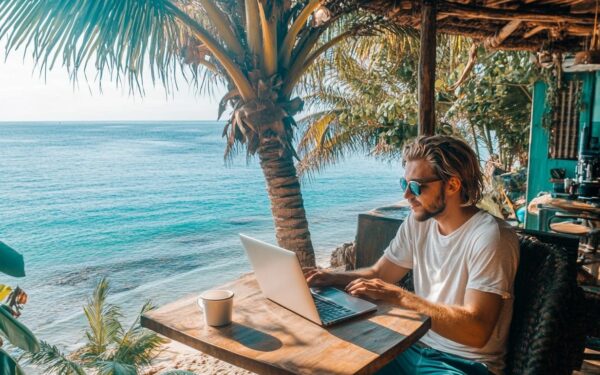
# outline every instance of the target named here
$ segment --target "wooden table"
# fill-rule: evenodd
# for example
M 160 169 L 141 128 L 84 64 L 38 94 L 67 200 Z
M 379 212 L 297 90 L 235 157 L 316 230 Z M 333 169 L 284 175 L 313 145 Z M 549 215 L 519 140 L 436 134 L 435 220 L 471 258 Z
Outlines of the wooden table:
M 584 202 L 573 200 L 569 200 L 561 198 L 552 198 L 539 203 L 534 207 L 529 206 L 528 212 L 538 216 L 538 230 L 543 231 L 549 231 L 548 223 L 550 218 L 557 212 L 563 212 L 578 215 L 583 219 L 590 220 L 591 227 L 596 227 L 595 221 L 596 223 L 600 214 L 600 207 Z
M 232 325 L 217 328 L 204 325 L 202 313 L 197 303 L 198 296 L 186 297 L 143 315 L 141 321 L 142 326 L 215 357 L 259 374 L 369 374 L 375 372 L 423 336 L 431 326 L 430 318 L 412 311 L 380 303 L 377 312 L 328 328 L 323 328 L 264 298 L 254 277 L 251 273 L 221 287 L 235 291 Z
M 600 207 L 584 202 L 579 201 L 575 200 L 570 200 L 559 198 L 552 198 L 547 204 L 548 206 L 555 207 L 559 209 L 571 212 L 580 212 L 587 213 L 591 215 L 600 215 Z

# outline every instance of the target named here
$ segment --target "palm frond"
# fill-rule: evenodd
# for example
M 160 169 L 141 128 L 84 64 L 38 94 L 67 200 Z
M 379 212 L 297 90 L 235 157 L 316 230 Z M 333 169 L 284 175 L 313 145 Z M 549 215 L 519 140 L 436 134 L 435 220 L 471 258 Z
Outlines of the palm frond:
M 115 354 L 111 359 L 123 363 L 132 364 L 138 367 L 146 366 L 150 365 L 153 359 L 158 355 L 160 347 L 166 342 L 165 340 L 153 332 L 145 330 L 123 339 L 119 344 L 118 349 Z
M 300 154 L 311 146 L 315 146 L 322 145 L 324 141 L 329 127 L 332 122 L 336 117 L 336 113 L 327 112 L 317 118 L 310 116 L 315 119 L 315 120 L 304 134 L 298 145 L 298 151 Z M 302 120 L 307 121 L 307 119 L 305 118 Z
M 319 171 L 324 167 L 333 164 L 342 160 L 347 156 L 362 151 L 368 152 L 368 144 L 361 141 L 363 137 L 363 131 L 357 127 L 339 127 L 334 131 L 335 123 L 329 125 L 330 133 L 317 147 L 310 149 L 307 153 L 303 154 L 297 168 L 300 175 L 310 177 L 311 173 Z
M 237 87 L 241 95 L 244 100 L 251 100 L 255 97 L 255 93 L 250 82 L 238 64 L 229 56 L 227 52 L 213 36 L 205 29 L 201 23 L 171 3 L 167 0 L 163 0 L 169 4 L 168 8 L 171 13 L 188 28 L 191 33 L 202 42 L 223 67 L 232 83 Z
M 177 37 L 180 27 L 170 9 L 171 3 L 165 0 L 138 1 L 118 0 L 95 1 L 89 0 L 35 0 L 29 1 L 8 0 L 0 2 L 0 38 L 5 37 L 7 52 L 22 47 L 31 54 L 41 70 L 51 69 L 59 61 L 67 68 L 74 80 L 80 70 L 86 70 L 90 63 L 102 73 L 108 72 L 116 82 L 126 79 L 131 87 L 141 90 L 142 68 L 146 60 L 156 72 L 166 87 L 171 87 L 173 78 L 171 72 L 174 66 L 179 64 L 179 54 L 181 46 Z
M 262 66 L 264 67 L 266 77 L 271 77 L 277 70 L 277 52 L 278 50 L 276 21 L 273 17 L 268 17 L 263 2 L 259 1 L 258 4 L 259 18 L 261 27 L 262 41 L 262 53 L 261 55 L 263 62 Z
M 6 37 L 6 53 L 22 48 L 26 54 L 30 54 L 42 73 L 59 63 L 67 69 L 72 80 L 77 80 L 81 72 L 86 77 L 90 66 L 99 72 L 96 77 L 100 82 L 106 75 L 119 85 L 125 83 L 134 91 L 144 94 L 144 67 L 149 65 L 152 84 L 158 79 L 170 92 L 177 87 L 177 71 L 186 69 L 186 51 L 203 48 L 210 52 L 214 62 L 199 59 L 194 62 L 192 69 L 208 69 L 214 74 L 222 70 L 240 90 L 243 96 L 250 98 L 253 94 L 250 83 L 234 62 L 223 42 L 215 38 L 206 29 L 204 24 L 183 11 L 168 0 L 33 0 L 29 1 L 8 0 L 0 2 L 0 38 Z M 232 44 L 230 36 L 223 32 L 222 38 Z M 230 46 L 235 53 L 241 53 L 239 46 Z M 191 73 L 186 77 L 197 78 L 198 74 Z M 196 44 L 188 44 L 193 39 L 199 40 Z M 218 29 L 225 30 L 218 21 Z
M 131 364 L 127 364 L 115 361 L 105 360 L 99 360 L 94 363 L 94 367 L 98 375 L 138 375 L 138 372 L 135 366 Z
M 305 25 L 306 22 L 310 16 L 319 5 L 320 0 L 310 0 L 302 9 L 299 15 L 295 18 L 293 23 L 288 30 L 282 43 L 282 46 L 279 52 L 279 59 L 283 67 L 288 68 L 292 54 L 292 50 L 297 40 L 297 36 Z
M 122 327 L 119 320 L 122 316 L 120 309 L 116 306 L 107 302 L 107 297 L 110 290 L 109 284 L 107 280 L 103 278 L 98 284 L 95 289 L 92 297 L 84 307 L 84 313 L 88 322 L 89 328 L 85 333 L 88 341 L 82 349 L 80 355 L 82 359 L 93 360 L 94 357 L 103 355 L 107 350 L 110 344 L 115 342 Z
M 326 51 L 343 40 L 355 34 L 356 30 L 349 30 L 332 38 L 325 42 L 309 54 L 300 56 L 305 60 L 297 60 L 302 63 L 295 63 L 293 64 L 289 75 L 286 80 L 284 88 L 284 95 L 289 96 L 291 93 L 294 87 L 307 70 L 311 67 L 315 60 L 319 57 Z
M 259 18 L 258 0 L 245 0 L 245 17 L 246 33 L 247 41 L 250 51 L 251 57 L 258 56 L 261 50 L 261 40 L 260 25 L 257 21 Z
M 116 341 L 117 349 L 114 354 L 110 359 L 116 361 L 124 363 L 133 364 L 137 366 L 144 366 L 149 365 L 157 353 L 157 349 L 166 341 L 155 333 L 140 326 L 140 316 L 155 307 L 148 301 L 142 307 L 140 312 L 137 316 L 135 320 L 126 331 L 120 333 L 119 337 Z
M 235 33 L 234 28 L 227 16 L 217 5 L 215 1 L 211 0 L 199 0 L 203 7 L 206 11 L 207 17 L 216 29 L 218 34 L 223 41 L 226 47 L 234 53 L 241 63 L 244 59 L 244 50 L 239 41 L 238 37 Z
M 77 362 L 72 360 L 66 355 L 56 346 L 54 346 L 44 341 L 40 341 L 40 351 L 36 353 L 27 353 L 23 355 L 27 363 L 37 366 L 43 367 L 46 374 L 73 375 L 84 375 L 86 374 L 82 366 Z

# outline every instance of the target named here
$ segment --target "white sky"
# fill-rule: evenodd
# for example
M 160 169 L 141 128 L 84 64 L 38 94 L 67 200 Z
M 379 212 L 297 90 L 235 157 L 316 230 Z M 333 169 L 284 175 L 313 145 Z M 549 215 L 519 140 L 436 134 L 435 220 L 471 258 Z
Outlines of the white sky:
M 101 94 L 97 82 L 90 82 L 91 92 L 87 84 L 80 77 L 79 87 L 73 87 L 65 68 L 57 65 L 45 78 L 40 76 L 32 61 L 28 59 L 23 60 L 23 51 L 15 51 L 4 61 L 4 45 L 0 42 L 0 121 L 106 121 L 129 120 L 216 120 L 217 114 L 218 102 L 224 92 L 216 92 L 214 98 L 196 96 L 191 88 L 182 80 L 178 80 L 179 91 L 167 97 L 162 86 L 152 87 L 151 81 L 147 80 L 145 85 L 146 93 L 144 97 L 130 95 L 127 87 L 117 88 L 113 82 L 103 82 Z

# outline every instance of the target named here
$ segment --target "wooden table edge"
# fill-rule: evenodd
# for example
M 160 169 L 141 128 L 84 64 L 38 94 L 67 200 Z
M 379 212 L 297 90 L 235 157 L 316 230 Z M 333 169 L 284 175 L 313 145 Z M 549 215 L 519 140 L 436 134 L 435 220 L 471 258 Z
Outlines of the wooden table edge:
M 181 343 L 214 357 L 241 368 L 260 374 L 295 374 L 295 373 L 262 361 L 235 353 L 235 352 L 220 348 L 195 340 L 191 337 L 168 326 L 159 323 L 143 314 L 140 321 L 142 327 L 149 329 L 177 342 Z M 408 337 L 387 352 L 366 365 L 355 373 L 356 375 L 368 374 L 372 374 L 382 368 L 397 356 L 414 344 L 431 328 L 431 317 L 426 317 L 422 324 L 415 333 L 414 337 Z

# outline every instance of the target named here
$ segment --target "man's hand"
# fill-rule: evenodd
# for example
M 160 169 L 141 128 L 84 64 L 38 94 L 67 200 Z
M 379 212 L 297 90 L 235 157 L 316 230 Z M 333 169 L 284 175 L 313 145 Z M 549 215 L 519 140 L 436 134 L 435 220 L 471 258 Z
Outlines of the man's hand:
M 329 271 L 324 271 L 326 270 L 315 268 L 310 267 L 306 268 L 303 268 L 303 272 L 307 282 L 309 286 L 325 286 L 334 285 L 335 280 L 335 276 L 333 272 Z
M 347 285 L 346 290 L 349 294 L 357 296 L 364 296 L 374 300 L 379 300 L 400 305 L 403 297 L 407 292 L 400 287 L 377 278 L 373 279 L 368 279 L 360 278 L 353 281 Z
M 385 280 L 390 277 L 390 281 L 397 281 L 396 277 L 400 278 L 405 275 L 408 270 L 397 266 L 383 257 L 373 266 L 350 271 L 335 271 L 318 268 L 303 268 L 304 275 L 309 286 L 325 286 L 346 287 L 350 283 L 360 278 L 365 279 L 382 278 Z M 379 273 L 381 270 L 382 274 Z

